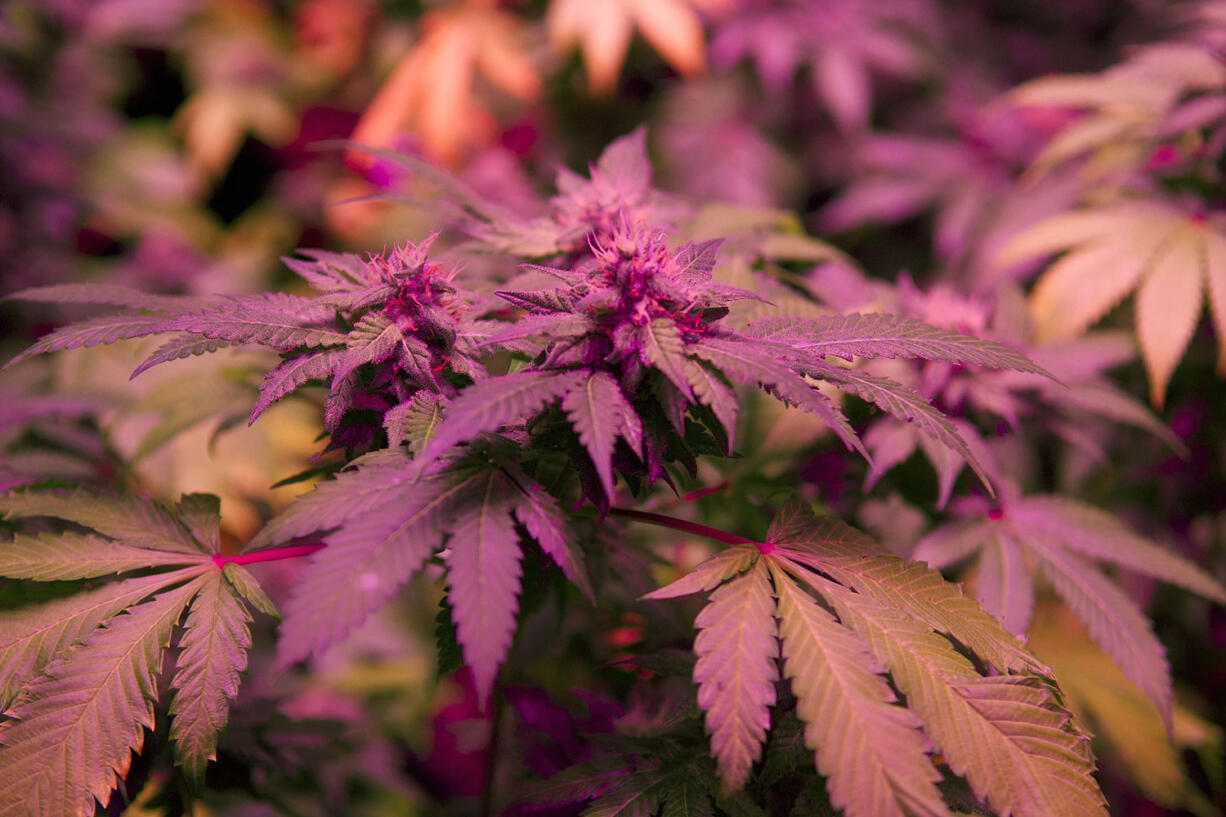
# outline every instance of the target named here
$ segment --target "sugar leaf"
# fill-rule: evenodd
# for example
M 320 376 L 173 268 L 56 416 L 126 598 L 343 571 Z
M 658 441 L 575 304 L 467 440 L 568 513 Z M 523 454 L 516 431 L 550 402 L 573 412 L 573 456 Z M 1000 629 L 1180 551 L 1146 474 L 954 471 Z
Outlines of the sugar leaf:
M 642 357 L 645 363 L 658 369 L 688 400 L 693 401 L 694 395 L 685 373 L 686 348 L 683 338 L 675 323 L 667 318 L 656 318 L 640 326 L 639 331 Z
M 274 368 L 265 374 L 259 387 L 259 395 L 255 403 L 249 421 L 249 425 L 274 403 L 291 393 L 311 380 L 327 378 L 341 358 L 341 353 L 334 351 L 299 354 L 284 360 Z
M 347 337 L 344 333 L 319 324 L 330 319 L 330 312 L 308 299 L 285 295 L 267 295 L 261 296 L 234 297 L 230 302 L 215 308 L 166 320 L 159 331 L 187 331 L 209 338 L 241 343 L 261 345 L 281 350 L 303 347 L 338 346 L 346 344 Z
M 432 438 L 419 455 L 419 462 L 428 463 L 457 444 L 474 438 L 483 433 L 493 431 L 534 413 L 582 383 L 588 374 L 581 371 L 559 372 L 522 371 L 495 378 L 491 378 L 473 384 L 465 389 L 449 405 L 442 422 Z
M 447 401 L 439 394 L 422 390 L 415 393 L 408 401 L 398 404 L 385 412 L 383 423 L 389 438 L 389 445 L 394 447 L 407 443 L 411 451 L 419 453 L 427 446 L 441 424 Z
M 624 396 L 616 380 L 606 372 L 595 372 L 583 382 L 563 395 L 561 405 L 592 461 L 606 496 L 612 498 L 615 490 L 612 457 L 617 437 L 622 435 L 631 446 L 637 436 L 641 440 L 641 423 L 636 412 Z M 628 425 L 639 430 L 631 431 L 628 437 L 622 430 Z
M 131 750 L 141 748 L 144 728 L 152 728 L 161 652 L 169 644 L 171 632 L 189 601 L 209 579 L 201 576 L 176 589 L 168 590 L 112 619 L 107 626 L 94 632 L 79 649 L 49 663 L 44 674 L 35 679 L 7 713 L 11 719 L 0 724 L 0 795 L 7 814 L 35 817 L 52 814 L 68 817 L 91 817 L 96 811 L 95 801 L 106 803 L 120 776 L 128 771 Z
M 710 408 L 723 427 L 727 437 L 729 453 L 733 448 L 736 429 L 736 419 L 738 411 L 738 397 L 734 389 L 727 385 L 719 376 L 697 361 L 690 359 L 685 362 L 685 371 L 686 377 L 698 401 Z

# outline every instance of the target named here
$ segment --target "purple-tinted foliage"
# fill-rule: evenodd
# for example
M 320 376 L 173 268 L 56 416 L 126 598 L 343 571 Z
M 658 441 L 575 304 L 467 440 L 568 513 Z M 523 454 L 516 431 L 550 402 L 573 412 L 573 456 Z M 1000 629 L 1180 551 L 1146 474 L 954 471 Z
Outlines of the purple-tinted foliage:
M 994 297 L 963 295 L 943 283 L 923 292 L 904 274 L 894 288 L 882 281 L 869 281 L 847 266 L 825 265 L 810 275 L 810 288 L 818 298 L 841 310 L 871 307 L 897 311 L 920 326 L 940 325 L 970 343 L 972 338 L 991 339 L 1023 350 L 1028 358 L 1050 377 L 1017 365 L 1003 372 L 981 368 L 985 360 L 964 353 L 958 362 L 930 348 L 922 361 L 885 360 L 867 362 L 866 372 L 902 383 L 954 418 L 953 423 L 990 476 L 1000 473 L 980 431 L 967 420 L 972 416 L 986 417 L 1013 430 L 1025 419 L 1100 461 L 1105 456 L 1092 421 L 1101 418 L 1142 428 L 1180 451 L 1184 447 L 1144 405 L 1130 396 L 1105 376 L 1106 371 L 1135 358 L 1135 346 L 1119 333 L 1099 332 L 1075 340 L 1043 345 L 1033 344 L 1022 301 L 1009 286 L 1002 286 Z M 865 442 L 874 459 L 865 483 L 869 488 L 888 470 L 921 449 L 938 471 L 938 505 L 947 503 L 963 463 L 964 451 L 935 448 L 919 434 L 922 425 L 903 426 L 888 418 L 875 421 L 865 434 Z
M 289 258 L 285 263 L 320 294 L 310 297 L 278 293 L 225 296 L 155 296 L 116 286 L 77 284 L 28 289 L 9 297 L 39 302 L 107 305 L 124 309 L 63 327 L 44 337 L 8 364 L 35 354 L 157 334 L 173 334 L 135 370 L 134 376 L 154 365 L 227 347 L 258 346 L 278 351 L 284 359 L 264 376 L 251 418 L 252 422 L 269 406 L 308 383 L 320 382 L 331 385 L 325 405 L 325 423 L 336 447 L 368 449 L 383 422 L 341 428 L 349 411 L 373 410 L 381 415 L 423 389 L 447 397 L 454 393 L 453 379 L 481 379 L 485 371 L 475 356 L 475 344 L 484 334 L 475 320 L 483 310 L 483 298 L 459 290 L 452 281 L 456 273 L 428 259 L 433 236 L 418 244 L 408 242 L 384 255 L 359 256 L 321 251 L 305 251 L 306 260 Z

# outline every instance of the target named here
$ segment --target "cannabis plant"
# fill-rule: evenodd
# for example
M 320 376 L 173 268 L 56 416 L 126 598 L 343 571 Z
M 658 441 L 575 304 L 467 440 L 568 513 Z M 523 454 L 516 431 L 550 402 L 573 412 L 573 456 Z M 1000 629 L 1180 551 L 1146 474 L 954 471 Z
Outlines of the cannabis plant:
M 433 182 L 450 230 L 364 256 L 313 250 L 285 261 L 307 289 L 243 295 L 158 295 L 97 283 L 28 288 L 11 297 L 98 311 L 51 331 L 14 359 L 150 336 L 161 338 L 133 372 L 238 347 L 264 349 L 265 369 L 247 371 L 250 423 L 284 399 L 315 400 L 322 417 L 321 466 L 294 478 L 317 482 L 244 544 L 223 540 L 218 498 L 193 493 L 172 504 L 31 475 L 0 500 L 9 534 L 0 550 L 0 576 L 47 585 L 9 605 L 0 619 L 0 814 L 88 815 L 109 801 L 148 744 L 171 746 L 175 771 L 153 769 L 183 806 L 208 795 L 211 768 L 247 667 L 255 617 L 277 617 L 275 662 L 252 671 L 274 677 L 303 673 L 396 597 L 440 587 L 437 635 L 440 672 L 463 666 L 477 707 L 522 735 L 574 733 L 569 747 L 542 764 L 528 752 L 483 779 L 484 802 L 524 814 L 671 815 L 820 813 L 833 808 L 853 817 L 948 815 L 960 810 L 1039 817 L 1107 814 L 1084 725 L 1069 709 L 1053 670 L 1021 641 L 1035 603 L 1031 564 L 1086 622 L 1091 636 L 1171 721 L 1172 688 L 1162 648 L 1140 610 L 1092 562 L 1117 562 L 1225 603 L 1226 590 L 1206 572 L 1094 509 L 1059 497 L 1021 496 L 991 449 L 959 409 L 964 397 L 1016 417 L 1063 403 L 1144 424 L 1145 410 L 1100 383 L 1097 404 L 1084 394 L 1101 363 L 1075 371 L 1049 355 L 1051 371 L 979 326 L 943 328 L 924 321 L 924 297 L 904 280 L 893 311 L 856 311 L 838 303 L 828 274 L 797 275 L 795 261 L 846 261 L 772 211 L 714 212 L 652 189 L 642 129 L 611 144 L 586 178 L 566 170 L 537 215 L 518 214 L 416 158 L 394 157 Z M 869 483 L 921 443 L 938 464 L 944 504 L 963 463 L 978 476 L 977 505 L 956 504 L 963 518 L 917 542 L 916 562 L 899 557 L 788 484 L 718 479 L 760 459 L 762 417 L 776 405 L 811 416 L 853 455 L 879 461 Z M 537 661 L 561 661 L 620 701 L 618 717 L 586 720 L 525 692 Z M 633 608 L 641 624 L 628 652 L 544 644 L 522 631 L 546 626 L 594 637 Z M 709 540 L 708 557 L 679 576 L 638 526 L 660 527 L 681 543 Z M 936 569 L 979 552 L 978 602 Z M 305 561 L 285 589 L 250 565 L 283 560 Z M 712 492 L 745 509 L 735 530 L 720 527 Z M 700 594 L 692 638 L 674 622 L 692 594 Z M 473 273 L 458 261 L 483 254 Z

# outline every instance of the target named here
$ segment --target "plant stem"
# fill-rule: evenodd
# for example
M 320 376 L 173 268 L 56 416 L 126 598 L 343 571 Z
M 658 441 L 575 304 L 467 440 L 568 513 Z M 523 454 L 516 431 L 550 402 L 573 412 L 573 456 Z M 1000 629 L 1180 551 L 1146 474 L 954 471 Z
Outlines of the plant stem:
M 229 555 L 217 554 L 213 556 L 214 563 L 220 568 L 228 563 L 245 564 L 260 562 L 272 561 L 309 555 L 325 547 L 324 543 L 317 542 L 279 547 L 247 553 Z
M 761 547 L 763 543 L 699 523 L 650 512 L 641 511 L 617 507 L 612 507 L 609 512 L 611 515 L 624 517 L 712 539 L 730 545 L 752 544 Z

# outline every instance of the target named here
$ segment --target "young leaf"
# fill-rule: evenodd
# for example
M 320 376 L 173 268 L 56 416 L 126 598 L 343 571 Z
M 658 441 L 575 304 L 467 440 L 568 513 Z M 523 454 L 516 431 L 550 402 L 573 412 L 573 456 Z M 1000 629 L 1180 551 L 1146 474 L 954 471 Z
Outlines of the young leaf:
M 612 499 L 614 492 L 614 479 L 612 457 L 617 437 L 621 436 L 632 446 L 635 439 L 641 439 L 641 422 L 633 408 L 623 395 L 617 381 L 607 373 L 595 372 L 583 383 L 563 395 L 561 405 L 582 443 L 587 450 L 607 496 Z M 622 431 L 628 426 L 632 429 L 628 434 Z
M 558 372 L 523 371 L 496 378 L 491 378 L 471 385 L 450 403 L 441 425 L 419 456 L 419 463 L 428 463 L 457 444 L 474 438 L 485 432 L 493 431 L 540 410 L 544 406 L 580 385 L 588 375 L 583 371 Z
M 411 452 L 419 453 L 427 446 L 441 424 L 447 402 L 441 395 L 423 390 L 416 392 L 410 400 L 399 404 L 385 412 L 383 424 L 388 433 L 389 445 L 395 447 L 407 443 Z

